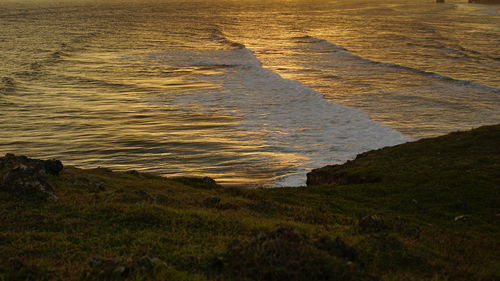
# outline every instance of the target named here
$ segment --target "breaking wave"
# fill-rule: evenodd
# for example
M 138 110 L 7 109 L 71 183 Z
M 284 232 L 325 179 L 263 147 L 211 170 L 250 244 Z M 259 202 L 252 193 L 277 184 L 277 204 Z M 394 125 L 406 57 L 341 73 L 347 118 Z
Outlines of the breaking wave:
M 274 185 L 283 186 L 295 186 L 304 184 L 305 173 L 312 168 L 345 161 L 353 158 L 360 152 L 405 142 L 411 139 L 391 128 L 380 124 L 370 119 L 368 115 L 361 111 L 327 101 L 323 95 L 296 81 L 285 79 L 276 73 L 263 67 L 252 51 L 241 44 L 230 44 L 235 47 L 231 49 L 184 54 L 168 52 L 148 56 L 173 66 L 231 66 L 231 68 L 207 75 L 201 74 L 197 77 L 222 87 L 216 89 L 193 92 L 176 96 L 174 104 L 188 109 L 241 116 L 240 126 L 249 136 L 263 141 L 268 150 L 289 154 L 289 161 L 296 159 L 308 159 L 295 162 L 296 169 L 293 173 L 275 178 Z M 225 39 L 220 39 L 221 44 L 227 44 Z
M 305 36 L 301 37 L 296 37 L 290 38 L 297 43 L 303 43 L 315 45 L 316 49 L 320 49 L 321 52 L 329 53 L 334 53 L 339 56 L 352 59 L 357 59 L 358 61 L 383 67 L 397 69 L 406 71 L 421 75 L 427 76 L 431 78 L 437 78 L 458 85 L 465 85 L 486 91 L 490 91 L 500 93 L 500 89 L 470 80 L 466 80 L 458 79 L 442 74 L 423 70 L 390 62 L 381 62 L 362 57 L 351 52 L 343 47 L 322 39 L 310 36 Z

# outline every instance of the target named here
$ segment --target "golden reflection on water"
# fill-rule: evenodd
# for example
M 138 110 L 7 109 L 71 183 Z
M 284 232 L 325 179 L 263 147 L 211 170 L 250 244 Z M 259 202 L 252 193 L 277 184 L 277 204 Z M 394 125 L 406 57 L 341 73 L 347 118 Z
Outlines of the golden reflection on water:
M 412 1 L 295 1 L 285 1 L 152 1 L 135 1 L 92 2 L 99 5 L 88 5 L 83 1 L 46 4 L 42 1 L 0 3 L 0 46 L 1 50 L 0 83 L 0 151 L 18 153 L 43 158 L 57 157 L 67 163 L 84 167 L 107 166 L 117 169 L 133 169 L 167 175 L 191 175 L 210 176 L 226 184 L 268 183 L 285 175 L 302 173 L 320 163 L 312 161 L 311 152 L 320 147 L 323 154 L 339 154 L 335 161 L 344 160 L 371 142 L 371 123 L 361 128 L 352 127 L 348 116 L 324 117 L 328 124 L 316 124 L 312 121 L 281 127 L 266 119 L 273 112 L 244 112 L 247 105 L 232 101 L 231 95 L 247 94 L 248 103 L 257 100 L 264 106 L 291 103 L 304 96 L 293 97 L 290 92 L 306 90 L 292 86 L 284 89 L 282 99 L 266 100 L 262 92 L 282 91 L 265 73 L 250 70 L 257 67 L 246 60 L 243 43 L 265 67 L 287 79 L 298 81 L 312 88 L 331 101 L 364 110 L 375 120 L 417 138 L 431 136 L 498 120 L 498 96 L 494 88 L 500 85 L 497 66 L 498 48 L 498 18 L 474 17 L 466 5 L 429 5 Z M 310 113 L 299 107 L 277 111 L 284 124 L 291 120 L 298 122 L 324 109 L 319 101 Z M 347 127 L 344 134 L 335 135 L 332 124 Z M 235 63 L 233 57 L 240 48 L 242 60 Z M 248 79 L 234 79 L 240 72 L 249 75 Z M 348 132 L 370 132 L 362 137 Z M 353 114 L 352 119 L 361 119 L 367 116 Z M 221 92 L 228 94 L 224 99 L 217 95 Z M 251 123 L 253 117 L 262 123 Z

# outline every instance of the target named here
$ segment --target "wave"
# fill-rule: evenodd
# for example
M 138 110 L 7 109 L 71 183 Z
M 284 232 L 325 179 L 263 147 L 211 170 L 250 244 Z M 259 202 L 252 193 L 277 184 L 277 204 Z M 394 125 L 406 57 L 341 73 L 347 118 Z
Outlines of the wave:
M 36 55 L 32 57 L 38 57 L 38 59 L 30 62 L 26 61 L 18 71 L 12 73 L 17 79 L 24 81 L 29 81 L 38 80 L 50 73 L 46 71 L 48 66 L 49 67 L 65 62 L 66 59 L 75 55 L 75 53 L 82 52 L 88 47 L 83 46 L 99 34 L 95 32 L 91 32 L 83 34 L 70 38 L 64 38 L 64 42 L 59 42 L 57 47 L 50 49 L 38 49 Z M 84 64 L 87 62 L 81 61 L 77 63 Z
M 196 52 L 166 52 L 149 55 L 147 59 L 153 59 L 175 67 L 210 66 L 231 65 L 230 69 L 226 68 L 216 73 L 196 75 L 196 79 L 204 80 L 220 87 L 177 94 L 168 94 L 175 105 L 190 111 L 199 111 L 239 117 L 239 126 L 242 131 L 247 132 L 245 137 L 264 142 L 262 146 L 271 157 L 278 157 L 280 163 L 289 163 L 296 169 L 285 176 L 276 176 L 274 186 L 295 186 L 304 184 L 305 174 L 312 168 L 346 161 L 351 159 L 361 152 L 411 140 L 397 131 L 374 121 L 365 113 L 359 110 L 327 101 L 323 95 L 296 81 L 285 79 L 269 69 L 264 68 L 251 50 L 243 46 L 230 49 Z
M 171 62 L 170 66 L 183 68 L 190 67 L 199 67 L 205 69 L 224 69 L 240 67 L 262 67 L 261 62 L 253 56 L 253 52 L 244 45 L 230 40 L 224 37 L 218 40 L 221 46 L 219 50 L 196 52 L 198 51 L 168 51 L 149 54 L 145 56 L 146 59 L 151 60 L 158 60 L 166 62 Z M 252 59 L 246 59 L 251 55 Z M 234 59 L 237 57 L 240 59 Z
M 421 44 L 412 42 L 408 42 L 407 45 L 411 47 L 415 46 L 418 47 L 442 51 L 454 55 L 458 55 L 472 59 L 477 61 L 482 60 L 485 58 L 498 61 L 500 57 L 496 56 L 489 55 L 489 54 L 468 48 L 464 47 L 460 45 L 450 46 L 438 44 Z
M 219 28 L 212 28 L 208 30 L 211 34 L 211 36 L 207 39 L 211 41 L 216 41 L 222 45 L 226 47 L 233 48 L 242 49 L 247 47 L 243 44 L 239 43 L 229 39 Z
M 443 74 L 419 69 L 391 62 L 381 62 L 362 57 L 349 51 L 349 50 L 341 46 L 335 44 L 323 39 L 310 36 L 303 36 L 301 37 L 292 37 L 291 39 L 298 43 L 303 43 L 315 45 L 320 48 L 320 51 L 327 53 L 336 53 L 345 57 L 354 58 L 360 61 L 379 66 L 389 68 L 393 68 L 427 76 L 432 78 L 436 78 L 447 82 L 456 84 L 461 86 L 465 85 L 481 89 L 482 90 L 500 93 L 500 88 L 494 87 L 473 81 L 454 78 Z

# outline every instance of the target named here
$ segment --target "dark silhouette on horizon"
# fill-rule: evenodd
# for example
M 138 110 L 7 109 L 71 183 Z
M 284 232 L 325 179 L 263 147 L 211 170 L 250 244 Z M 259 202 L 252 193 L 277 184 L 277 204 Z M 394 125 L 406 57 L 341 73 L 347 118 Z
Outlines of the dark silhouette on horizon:
M 469 3 L 473 3 L 488 4 L 500 4 L 500 0 L 469 0 Z

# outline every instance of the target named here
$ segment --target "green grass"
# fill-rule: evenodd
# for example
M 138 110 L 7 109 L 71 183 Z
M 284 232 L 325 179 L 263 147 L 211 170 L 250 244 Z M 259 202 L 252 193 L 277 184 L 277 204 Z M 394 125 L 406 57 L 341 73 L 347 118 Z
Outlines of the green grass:
M 499 226 L 500 172 L 500 124 L 369 152 L 328 173 L 377 178 L 378 182 L 337 186 L 317 186 L 271 189 L 249 189 L 216 186 L 200 179 L 182 178 L 172 179 L 131 172 L 127 173 L 65 168 L 62 173 L 49 179 L 59 200 L 50 202 L 0 192 L 0 280 L 434 280 L 500 280 Z M 103 262 L 91 262 L 92 258 L 100 258 Z

